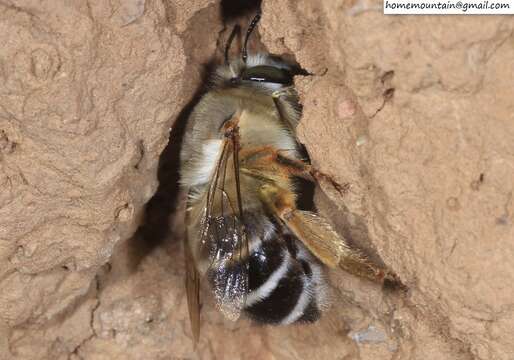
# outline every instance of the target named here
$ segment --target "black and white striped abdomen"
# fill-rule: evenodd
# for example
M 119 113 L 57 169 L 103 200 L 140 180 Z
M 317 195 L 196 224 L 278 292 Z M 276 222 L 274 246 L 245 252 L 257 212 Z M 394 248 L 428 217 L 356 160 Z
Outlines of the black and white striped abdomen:
M 297 322 L 313 322 L 320 318 L 321 311 L 327 304 L 327 286 L 323 277 L 322 266 L 296 238 L 289 234 L 278 234 L 274 232 L 271 238 L 258 242 L 251 247 L 249 270 L 249 292 L 246 299 L 245 312 L 253 319 L 262 323 L 275 324 L 289 324 Z

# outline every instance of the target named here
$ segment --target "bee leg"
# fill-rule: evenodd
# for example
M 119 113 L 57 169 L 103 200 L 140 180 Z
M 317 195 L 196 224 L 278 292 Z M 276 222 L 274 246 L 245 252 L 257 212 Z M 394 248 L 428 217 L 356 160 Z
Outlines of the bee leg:
M 326 219 L 319 215 L 312 212 L 296 209 L 293 194 L 289 191 L 268 183 L 261 186 L 260 193 L 261 199 L 270 211 L 287 226 L 304 245 L 324 264 L 333 268 L 339 266 L 351 274 L 379 283 L 400 284 L 399 279 L 392 272 L 373 262 L 359 250 L 353 248 L 340 236 L 333 229 Z
M 261 164 L 268 163 L 267 167 L 269 167 L 270 162 L 278 165 L 278 170 L 282 173 L 303 178 L 307 180 L 319 183 L 328 183 L 334 187 L 343 197 L 349 190 L 351 184 L 347 183 L 342 185 L 332 179 L 332 177 L 316 169 L 311 165 L 301 160 L 293 158 L 283 154 L 284 153 L 292 150 L 284 149 L 280 149 L 278 150 L 271 146 L 260 146 L 262 147 L 246 148 L 241 150 L 240 158 L 244 167 L 255 167 Z
M 290 86 L 277 90 L 272 93 L 272 97 L 276 107 L 279 115 L 286 123 L 291 131 L 294 133 L 299 120 L 300 114 L 300 110 L 298 107 L 298 96 L 294 87 Z
M 297 98 L 298 96 L 296 89 L 292 86 L 288 86 L 280 88 L 272 93 L 272 98 L 275 99 L 285 99 L 288 97 L 293 97 Z
M 340 184 L 331 178 L 333 177 L 318 170 L 311 165 L 303 161 L 292 158 L 286 156 L 281 154 L 282 150 L 277 150 L 276 155 L 276 161 L 283 165 L 287 166 L 294 175 L 319 183 L 325 182 L 331 185 L 343 196 L 349 191 L 350 187 L 350 183 Z
M 312 167 L 311 166 L 310 173 L 314 178 L 315 178 L 318 183 L 325 182 L 329 183 L 331 185 L 343 196 L 350 190 L 350 183 L 339 184 L 338 182 L 334 180 L 331 176 L 324 173 Z
M 319 232 L 314 236 L 309 227 L 304 225 L 299 217 L 301 212 L 296 209 L 295 204 L 295 198 L 293 193 L 287 190 L 270 183 L 268 183 L 261 186 L 259 195 L 263 203 L 277 219 L 283 222 L 296 236 L 299 240 L 303 242 L 310 251 L 321 261 L 326 265 L 330 267 L 336 267 L 340 260 L 339 241 L 334 241 L 334 235 L 337 239 L 337 234 L 330 229 L 328 234 L 333 236 L 331 240 L 323 236 L 326 232 Z M 328 230 L 326 228 L 321 230 Z
M 273 180 L 277 173 L 302 177 L 311 180 L 321 179 L 330 181 L 330 177 L 321 172 L 316 170 L 309 164 L 297 159 L 291 158 L 281 154 L 282 151 L 269 147 L 256 148 L 243 150 L 245 154 L 244 158 L 248 161 L 247 167 L 240 169 L 243 173 L 261 180 L 263 184 L 258 192 L 263 203 L 277 219 L 283 222 L 296 236 L 321 262 L 330 267 L 339 266 L 350 273 L 379 283 L 386 284 L 396 287 L 401 283 L 395 274 L 372 261 L 358 249 L 353 248 L 340 236 L 332 228 L 328 221 L 315 213 L 296 209 L 294 194 L 290 191 L 277 186 Z M 269 169 L 273 169 L 271 175 Z M 270 162 L 275 165 L 270 166 Z
M 233 113 L 231 117 L 224 122 L 221 128 L 222 131 L 225 137 L 234 140 L 239 141 L 239 122 L 242 112 L 241 110 L 237 110 L 237 111 Z
M 340 267 L 352 274 L 382 284 L 393 287 L 397 287 L 401 283 L 398 277 L 391 271 L 373 262 L 358 250 L 349 248 L 347 255 L 341 257 Z

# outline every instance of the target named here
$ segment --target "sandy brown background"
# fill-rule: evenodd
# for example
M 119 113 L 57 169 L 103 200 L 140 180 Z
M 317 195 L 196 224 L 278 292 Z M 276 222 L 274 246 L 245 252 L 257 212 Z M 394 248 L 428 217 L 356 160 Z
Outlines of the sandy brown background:
M 167 217 L 177 212 L 176 165 L 181 129 L 203 76 L 206 63 L 219 54 L 217 42 L 226 36 L 227 5 L 213 0 L 143 0 L 35 1 L 0 0 L 0 301 L 0 359 L 485 359 L 514 360 L 514 199 L 514 20 L 508 16 L 383 16 L 380 1 L 284 0 L 264 1 L 259 35 L 263 45 L 273 53 L 291 55 L 312 75 L 296 79 L 305 109 L 299 132 L 315 165 L 351 188 L 344 197 L 327 187 L 316 193 L 317 204 L 344 235 L 392 268 L 410 289 L 406 295 L 389 292 L 339 271 L 330 273 L 334 296 L 333 306 L 318 325 L 281 328 L 256 327 L 245 320 L 230 324 L 206 300 L 202 338 L 197 353 L 192 352 L 183 286 L 183 260 L 179 241 L 180 217 Z

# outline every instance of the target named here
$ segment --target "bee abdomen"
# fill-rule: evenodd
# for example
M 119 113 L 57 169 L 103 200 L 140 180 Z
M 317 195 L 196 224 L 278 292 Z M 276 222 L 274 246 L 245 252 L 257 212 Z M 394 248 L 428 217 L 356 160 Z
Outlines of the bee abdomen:
M 247 297 L 245 310 L 250 317 L 259 322 L 271 324 L 289 324 L 297 322 L 313 322 L 319 319 L 322 309 L 326 304 L 326 285 L 322 277 L 322 271 L 321 267 L 308 251 L 292 237 L 288 235 L 290 244 L 286 247 L 283 242 L 275 238 L 261 243 L 259 247 L 253 250 L 250 256 L 249 279 L 249 292 Z

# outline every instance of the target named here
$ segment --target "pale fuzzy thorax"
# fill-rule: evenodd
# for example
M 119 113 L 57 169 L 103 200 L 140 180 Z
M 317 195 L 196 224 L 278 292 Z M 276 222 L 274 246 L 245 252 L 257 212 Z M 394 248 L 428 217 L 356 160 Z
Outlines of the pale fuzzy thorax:
M 242 148 L 249 148 L 261 146 L 271 146 L 278 150 L 282 151 L 285 155 L 296 158 L 298 157 L 298 146 L 294 134 L 280 122 L 276 116 L 271 116 L 254 111 L 244 110 L 240 114 L 239 127 L 240 141 Z M 212 138 L 207 138 L 195 145 L 195 150 L 189 159 L 186 159 L 187 165 L 181 170 L 181 182 L 183 186 L 187 186 L 195 190 L 189 195 L 192 199 L 200 197 L 213 174 L 222 151 L 222 141 L 219 134 L 214 133 Z M 207 117 L 204 121 L 208 121 Z
M 292 157 L 296 157 L 297 153 L 296 152 L 298 146 L 294 134 L 281 123 L 274 118 L 268 117 L 258 113 L 250 112 L 246 111 L 242 113 L 239 124 L 241 140 L 242 146 L 254 146 L 269 145 Z
M 198 198 L 201 194 L 204 186 L 209 180 L 214 170 L 221 150 L 220 146 L 223 136 L 220 130 L 222 124 L 236 112 L 241 110 L 241 117 L 239 125 L 242 145 L 246 147 L 250 146 L 269 145 L 284 151 L 289 156 L 296 157 L 297 146 L 294 131 L 300 116 L 300 107 L 293 87 L 285 87 L 288 91 L 281 102 L 280 112 L 272 96 L 276 89 L 284 85 L 261 82 L 245 81 L 235 84 L 230 81 L 234 76 L 238 76 L 247 67 L 266 65 L 288 70 L 290 66 L 265 54 L 259 54 L 248 57 L 246 65 L 241 59 L 232 60 L 229 64 L 218 67 L 212 78 L 211 90 L 204 96 L 195 108 L 188 125 L 184 139 L 181 155 L 181 177 L 180 182 L 182 186 L 194 190 L 191 194 L 193 198 Z
M 195 164 L 190 167 L 191 171 L 183 173 L 182 182 L 189 184 L 192 187 L 207 183 L 210 179 L 214 171 L 221 152 L 222 140 L 218 139 L 212 139 L 198 145 L 201 146 L 201 154 L 194 159 Z

